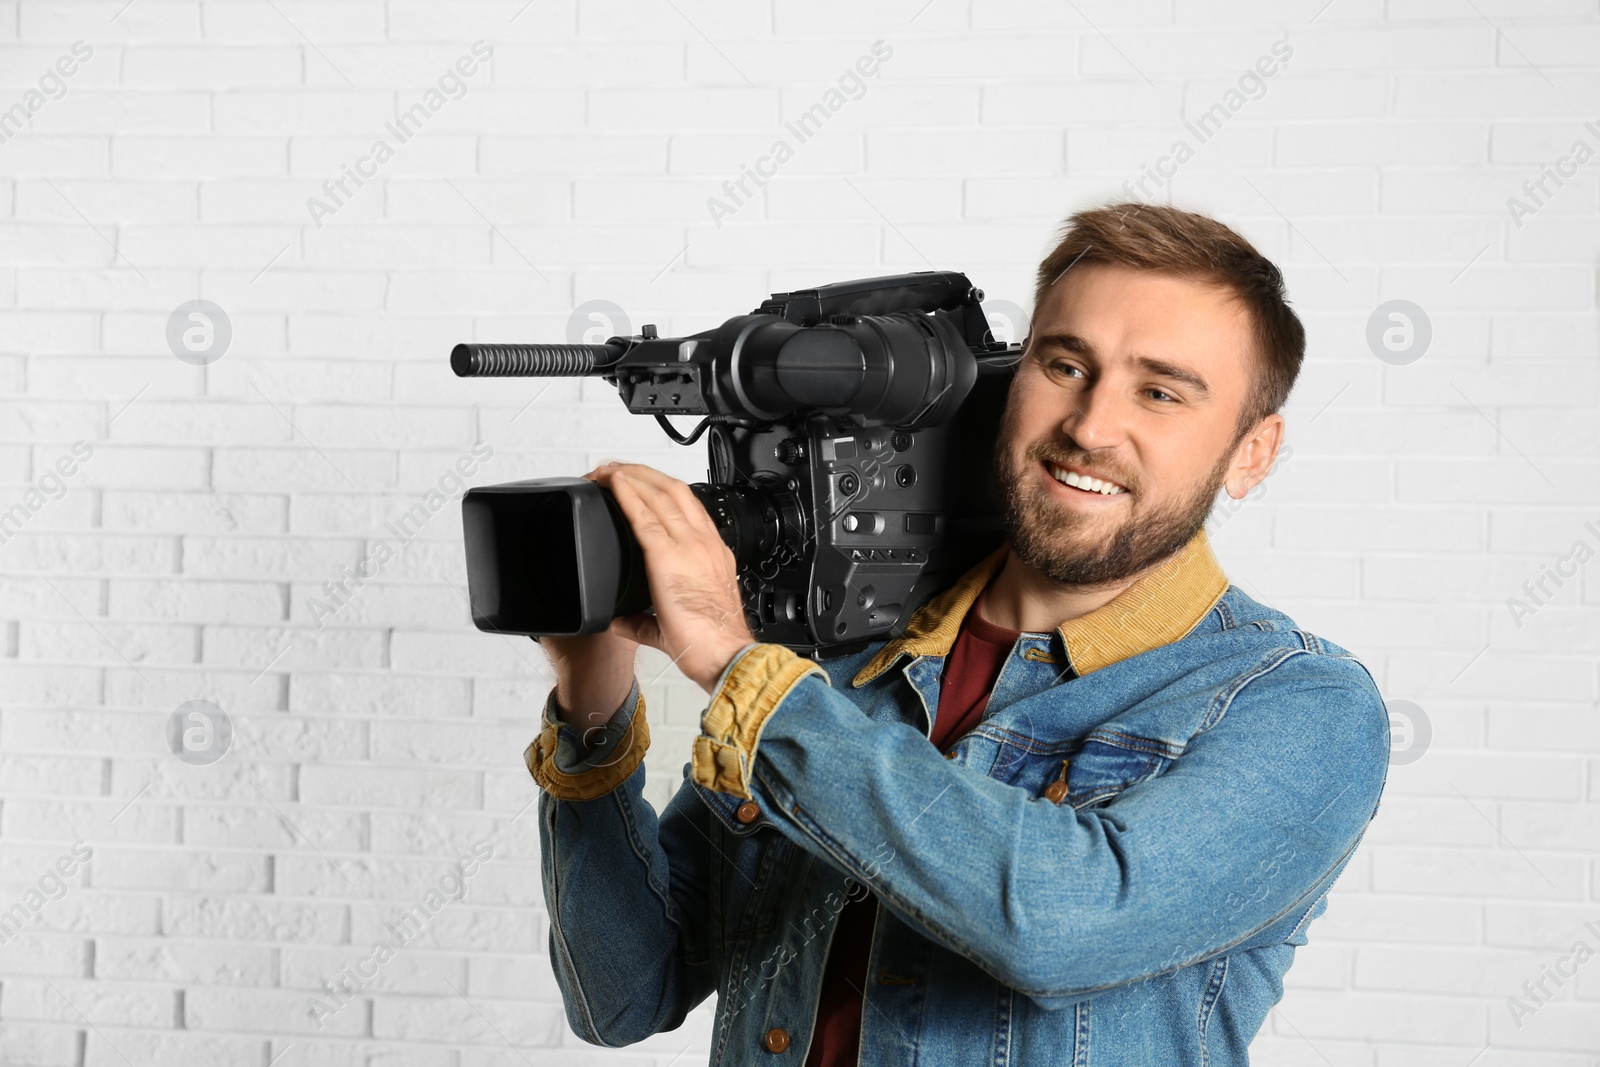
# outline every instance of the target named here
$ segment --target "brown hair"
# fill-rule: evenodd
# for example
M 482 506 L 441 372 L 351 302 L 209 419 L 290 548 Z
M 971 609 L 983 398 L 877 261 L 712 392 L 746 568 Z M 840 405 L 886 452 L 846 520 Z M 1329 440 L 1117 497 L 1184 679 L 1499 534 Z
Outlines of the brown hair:
M 1259 372 L 1245 401 L 1236 430 L 1235 444 L 1264 417 L 1277 412 L 1289 395 L 1301 368 L 1305 346 L 1305 328 L 1286 301 L 1284 281 L 1278 268 L 1237 232 L 1213 218 L 1164 205 L 1124 202 L 1076 212 L 1065 222 L 1059 242 L 1039 265 L 1034 302 L 1035 315 L 1052 285 L 1070 268 L 1081 263 L 1102 263 L 1197 278 L 1229 290 L 1247 309 L 1254 323 Z

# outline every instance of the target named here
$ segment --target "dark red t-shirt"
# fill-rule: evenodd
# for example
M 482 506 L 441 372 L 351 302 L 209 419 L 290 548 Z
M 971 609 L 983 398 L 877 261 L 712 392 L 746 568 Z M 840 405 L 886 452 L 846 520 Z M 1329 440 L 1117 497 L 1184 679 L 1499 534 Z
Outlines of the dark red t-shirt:
M 838 917 L 823 976 L 813 1039 L 805 1067 L 857 1067 L 866 974 L 877 907 L 876 897 L 869 894 L 859 899 L 848 898 Z M 966 616 L 944 665 L 930 741 L 942 752 L 948 749 L 979 723 L 992 688 L 1021 631 L 1006 629 L 980 618 L 981 595 Z

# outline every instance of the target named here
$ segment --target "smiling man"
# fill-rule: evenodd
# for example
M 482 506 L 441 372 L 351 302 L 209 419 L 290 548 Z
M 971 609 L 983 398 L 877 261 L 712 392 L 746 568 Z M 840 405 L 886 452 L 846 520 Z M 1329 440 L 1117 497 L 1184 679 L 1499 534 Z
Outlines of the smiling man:
M 1121 204 L 1076 214 L 1039 269 L 1034 315 L 996 446 L 996 474 L 1005 504 L 1007 543 L 916 612 L 898 637 L 820 664 L 754 639 L 744 625 L 732 556 L 687 485 L 644 466 L 608 463 L 589 476 L 611 488 L 644 548 L 655 614 L 619 619 L 603 635 L 543 641 L 559 679 L 526 762 L 539 787 L 551 959 L 574 1031 L 591 1043 L 620 1046 L 676 1026 L 711 992 L 719 993 L 712 1064 L 1069 1064 L 1088 1067 L 1242 1066 L 1293 958 L 1375 811 L 1388 768 L 1388 714 L 1370 674 L 1350 653 L 1231 586 L 1212 553 L 1203 525 L 1220 489 L 1239 499 L 1270 473 L 1305 343 L 1276 268 L 1232 229 L 1203 216 L 1159 206 Z M 681 787 L 660 817 L 642 797 L 648 730 L 632 662 L 640 642 L 665 651 L 710 695 Z

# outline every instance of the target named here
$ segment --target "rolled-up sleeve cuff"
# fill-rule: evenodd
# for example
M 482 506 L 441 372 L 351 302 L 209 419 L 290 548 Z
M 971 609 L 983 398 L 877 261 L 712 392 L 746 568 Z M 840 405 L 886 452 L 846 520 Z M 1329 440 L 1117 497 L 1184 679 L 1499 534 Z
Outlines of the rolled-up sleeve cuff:
M 691 764 L 693 779 L 706 788 L 747 799 L 751 798 L 750 773 L 764 725 L 788 693 L 806 676 L 814 673 L 829 681 L 827 673 L 817 664 L 780 645 L 755 643 L 740 652 L 725 671 L 702 717 L 702 733 L 694 740 Z
M 595 799 L 612 791 L 632 774 L 642 761 L 650 742 L 644 701 L 636 678 L 626 699 L 605 725 L 583 731 L 561 720 L 553 688 L 545 704 L 542 733 L 525 749 L 525 764 L 537 785 L 556 799 L 578 801 Z

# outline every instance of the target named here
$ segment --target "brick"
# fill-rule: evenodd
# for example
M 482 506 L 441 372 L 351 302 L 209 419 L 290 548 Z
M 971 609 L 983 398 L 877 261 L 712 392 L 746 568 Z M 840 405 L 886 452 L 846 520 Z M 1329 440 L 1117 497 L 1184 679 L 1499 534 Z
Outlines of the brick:
M 278 675 L 271 673 L 263 675 L 258 670 L 238 671 L 214 670 L 199 666 L 187 668 L 162 668 L 144 666 L 135 671 L 132 667 L 122 666 L 105 669 L 105 697 L 107 705 L 159 709 L 167 713 L 189 699 L 208 699 L 229 711 L 277 710 L 280 705 Z
M 1538 1007 L 1536 1020 L 1526 1020 L 1526 1025 L 1520 1029 L 1509 1012 L 1493 1012 L 1490 1016 L 1490 1041 L 1515 1047 L 1590 1054 L 1600 1043 L 1600 1015 L 1591 1004 L 1551 1003 Z
M 214 667 L 266 670 L 278 652 L 288 650 L 281 663 L 292 670 L 325 667 L 372 667 L 380 665 L 383 658 L 383 633 L 331 627 L 316 631 L 295 627 L 257 627 L 213 625 L 204 628 L 201 663 Z
M 126 889 L 196 889 L 216 892 L 263 893 L 268 885 L 267 865 L 264 857 L 225 852 L 209 852 L 168 850 L 164 852 L 131 851 L 110 846 L 97 848 L 93 863 L 95 883 L 98 887 Z
M 1291 1034 L 1298 1030 L 1304 1038 L 1317 1039 L 1342 1037 L 1359 1028 L 1360 1032 L 1378 1041 L 1439 1043 L 1478 1034 L 1485 1038 L 1481 1007 L 1468 1001 L 1437 996 L 1378 993 L 1329 992 L 1302 990 L 1297 995 Z
M 459 226 L 400 226 L 390 223 L 380 226 L 360 226 L 353 223 L 336 227 L 331 226 L 314 241 L 308 242 L 306 262 L 314 266 L 367 269 L 483 265 L 491 262 L 495 234 L 483 225 Z
M 622 131 L 655 131 L 665 126 L 677 129 L 744 127 L 764 130 L 776 126 L 779 118 L 779 94 L 770 89 L 730 88 L 712 89 L 686 86 L 672 89 L 614 89 L 589 92 L 587 100 L 587 123 L 588 128 Z M 678 17 L 668 10 L 668 17 Z
M 259 989 L 239 989 L 220 986 L 196 986 L 188 989 L 184 1002 L 184 1028 L 195 1031 L 228 1031 L 254 1028 L 259 1019 L 270 1016 L 275 1022 L 275 1028 L 286 1034 L 314 1034 L 319 1032 L 350 1037 L 364 1034 L 366 1014 L 357 1007 L 320 1016 L 313 1010 L 305 993 L 296 991 Z
M 111 141 L 110 170 L 114 176 L 147 179 L 185 177 L 199 179 L 238 177 L 259 177 L 265 174 L 285 174 L 287 169 L 288 153 L 285 138 L 272 136 L 191 138 L 165 135 L 118 136 Z
M 306 447 L 304 438 L 300 438 L 301 447 L 273 449 L 234 448 L 216 450 L 212 467 L 212 485 L 225 490 L 289 493 L 311 491 L 380 489 L 393 482 L 393 454 L 375 450 L 349 450 L 320 451 L 314 444 Z
M 1500 998 L 1519 994 L 1523 974 L 1537 974 L 1538 956 L 1527 952 L 1476 948 L 1460 949 L 1374 946 L 1356 951 L 1355 986 L 1362 989 L 1417 993 L 1444 993 Z
M 0 789 L 22 794 L 69 795 L 96 795 L 100 794 L 105 762 L 94 758 L 45 756 L 32 753 L 0 754 Z
M 1519 118 L 1534 115 L 1542 118 L 1567 114 L 1582 118 L 1591 117 L 1579 100 L 1590 99 L 1600 84 L 1600 76 L 1590 71 L 1575 72 L 1552 69 L 1545 76 L 1525 69 L 1505 72 L 1402 74 L 1396 81 L 1395 114 L 1404 116 L 1451 117 L 1464 115 Z
M 258 803 L 264 798 L 281 805 L 291 794 L 293 768 L 286 764 L 248 763 L 227 759 L 206 767 L 197 767 L 182 763 L 168 753 L 156 757 L 130 756 L 112 758 L 109 795 L 122 798 L 130 805 L 148 802 L 202 800 L 210 799 Z
M 344 852 L 360 851 L 364 843 L 363 819 L 358 813 L 296 808 L 291 820 L 272 807 L 260 805 L 258 796 L 256 805 L 235 805 L 192 803 L 184 807 L 183 843 L 187 845 L 272 850 L 303 848 L 308 840 L 325 849 Z
M 469 959 L 469 974 L 465 992 L 470 996 L 483 995 L 489 997 L 526 997 L 539 1000 L 559 1001 L 559 989 L 555 981 L 551 961 L 546 957 L 478 956 Z
M 527 742 L 526 727 L 480 724 L 470 725 L 451 723 L 383 722 L 372 725 L 372 758 L 386 763 L 482 766 L 489 763 L 500 764 L 504 753 L 519 751 Z
M 216 939 L 329 944 L 343 944 L 349 909 L 340 904 L 255 899 L 239 896 L 209 896 L 184 894 L 163 903 L 161 933 L 170 936 Z
M 586 121 L 585 92 L 575 88 L 520 89 L 479 88 L 435 114 L 429 121 L 429 127 L 439 135 L 458 134 L 467 136 L 485 134 L 526 135 L 533 131 L 576 132 L 592 125 Z M 459 197 L 447 189 L 447 193 L 459 201 Z
M 401 407 L 390 405 L 356 407 L 323 403 L 307 406 L 297 413 L 296 425 L 305 440 L 316 442 L 318 448 L 372 447 L 400 439 L 415 447 L 460 447 L 463 452 L 469 450 L 473 437 L 469 413 L 447 408 Z
M 447 272 L 428 270 L 409 271 L 396 275 L 386 297 L 388 305 L 397 309 L 460 312 L 566 310 L 566 301 L 561 272 L 538 265 L 538 261 L 524 262 L 519 258 L 517 264 L 483 269 L 463 269 Z
M 1488 557 L 1460 558 L 1442 558 L 1414 555 L 1398 555 L 1386 557 L 1370 557 L 1361 561 L 1361 595 L 1363 599 L 1415 602 L 1456 601 L 1489 602 L 1494 592 L 1487 568 Z
M 345 715 L 428 718 L 468 714 L 472 683 L 465 679 L 404 674 L 315 672 L 297 675 L 290 689 L 290 709 L 301 713 L 316 713 L 335 707 Z
M 465 135 L 453 135 L 423 127 L 426 135 L 414 134 L 401 143 L 396 135 L 390 135 L 393 157 L 382 163 L 379 174 L 385 180 L 405 176 L 425 176 L 436 182 L 441 175 L 466 177 L 474 173 L 475 138 Z M 334 181 L 358 165 L 370 169 L 370 164 L 360 162 L 363 157 L 374 157 L 372 142 L 386 133 L 380 122 L 367 134 L 302 134 L 290 138 L 288 156 L 289 172 L 292 177 L 315 179 L 320 189 L 321 183 Z M 360 200 L 381 197 L 382 182 L 370 182 L 358 187 L 347 181 L 338 203 L 322 192 L 323 209 L 333 209 L 333 217 L 312 218 L 308 207 L 305 220 L 316 230 L 345 221 L 345 207 Z
M 114 1050 L 104 1041 L 93 1041 L 86 1044 L 84 1067 L 125 1067 L 121 1056 L 139 1057 L 132 1062 L 163 1063 L 204 1063 L 212 1067 L 255 1067 L 262 1060 L 262 1041 L 254 1037 L 226 1037 L 181 1031 L 161 1032 L 141 1032 L 119 1031 L 116 1039 L 117 1045 Z
M 42 132 L 25 138 L 14 138 L 6 144 L 9 168 L 17 176 L 59 173 L 59 168 L 68 167 L 79 176 L 109 174 L 110 163 L 109 142 L 106 136 L 59 135 L 55 136 Z
M 22 39 L 53 43 L 63 39 L 70 40 L 82 31 L 84 22 L 92 18 L 101 31 L 96 39 L 146 41 L 154 39 L 198 42 L 201 36 L 200 13 L 195 3 L 158 0 L 128 11 L 113 21 L 121 5 L 121 0 L 95 0 L 65 8 L 30 8 L 25 5 L 17 5 Z
M 1581 865 L 1571 858 L 1545 853 L 1526 856 L 1511 850 L 1477 851 L 1466 849 L 1420 848 L 1391 849 L 1371 848 L 1375 887 L 1381 892 L 1417 891 L 1477 898 L 1514 898 L 1571 902 L 1582 898 Z
M 570 39 L 576 34 L 576 0 L 556 0 L 540 8 L 536 17 L 521 17 L 509 20 L 504 6 L 493 0 L 467 0 L 447 10 L 427 0 L 393 0 L 387 5 L 388 37 L 393 40 L 435 41 L 460 34 L 462 25 L 499 27 L 501 32 L 496 41 L 528 40 L 543 43 L 551 39 Z
M 447 673 L 536 675 L 541 668 L 538 658 L 522 647 L 526 639 L 483 640 L 478 632 L 446 633 L 401 630 L 394 633 L 391 649 L 392 663 L 398 670 Z
M 176 92 L 83 89 L 72 91 L 52 104 L 46 120 L 51 130 L 64 133 L 98 133 L 110 128 L 120 133 L 205 135 L 211 131 L 209 105 L 206 94 L 192 91 Z
M 314 626 L 382 626 L 393 625 L 424 626 L 443 618 L 453 617 L 462 611 L 463 605 L 457 593 L 449 588 L 407 584 L 398 585 L 373 581 L 364 585 L 355 593 L 338 602 L 317 583 L 297 586 L 292 597 L 291 617 L 297 622 Z
M 8 1013 L 12 1018 L 78 1024 L 86 1017 L 92 1018 L 98 1026 L 155 1028 L 169 1025 L 173 1017 L 176 997 L 173 990 L 136 983 L 113 982 L 106 980 L 17 978 L 7 982 Z
M 477 806 L 478 777 L 474 772 L 459 770 L 429 770 L 418 768 L 382 768 L 362 766 L 313 766 L 302 768 L 300 783 L 302 801 L 310 804 L 402 808 L 421 800 L 428 805 L 449 809 Z
M 494 57 L 496 85 L 511 88 L 532 88 L 583 84 L 589 72 L 602 65 L 609 71 L 612 85 L 671 84 L 681 82 L 684 63 L 681 45 L 653 40 L 645 43 L 584 43 L 562 46 L 503 45 L 496 48 Z
M 48 710 L 16 708 L 0 727 L 8 745 L 33 750 L 61 749 L 82 754 L 98 751 L 108 754 L 128 751 L 146 740 L 161 725 L 149 716 L 116 712 Z M 115 808 L 107 813 L 108 818 L 115 813 Z
M 1581 121 L 1573 119 L 1558 121 L 1506 121 L 1493 123 L 1490 128 L 1490 161 L 1494 163 L 1513 163 L 1530 165 L 1529 177 L 1533 177 L 1532 169 L 1550 164 L 1571 151 L 1576 141 L 1588 139 Z
M 97 938 L 95 942 L 95 977 L 115 980 L 193 983 L 211 985 L 264 987 L 273 985 L 275 980 L 273 953 L 270 948 L 238 943 L 222 946 L 201 941 L 176 938 L 147 939 L 111 936 Z
M 45 535 L 30 528 L 6 541 L 7 561 L 9 566 L 23 572 L 70 572 L 78 575 L 115 573 L 152 575 L 173 573 L 177 552 L 177 539 L 169 537 L 122 535 L 77 536 Z
M 531 1004 L 520 1000 L 511 1002 L 477 1001 L 472 1005 L 457 997 L 422 997 L 374 996 L 373 1029 L 375 1036 L 397 1039 L 413 1039 L 440 1032 L 456 1034 L 476 1043 L 488 1043 L 501 1033 L 515 1045 L 553 1046 L 561 1040 L 567 1026 L 559 1005 Z
M 314 197 L 325 202 L 326 194 L 321 184 L 332 175 L 322 175 L 314 177 L 270 180 L 254 180 L 247 176 L 199 183 L 198 216 L 204 222 L 271 224 L 302 226 L 311 220 L 307 201 Z M 349 198 L 339 208 L 337 216 L 341 223 L 369 222 L 382 218 L 384 204 L 377 195 Z
M 1456 798 L 1415 798 L 1403 795 L 1385 795 L 1382 800 L 1377 814 L 1367 832 L 1365 840 L 1374 844 L 1471 846 L 1491 849 L 1497 841 L 1496 826 Z
M 193 275 L 188 273 L 130 262 L 125 256 L 103 266 L 75 267 L 44 267 L 24 274 L 18 279 L 17 300 L 21 306 L 72 308 L 95 305 L 117 312 L 160 309 L 164 326 L 166 313 L 193 294 Z M 148 346 L 140 354 L 149 353 Z
M 0 1055 L 10 1062 L 39 1064 L 43 1067 L 77 1067 L 79 1060 L 79 1031 L 62 1026 L 38 1025 L 23 1021 L 9 1020 L 5 1031 L 0 1033 Z
M 391 993 L 435 995 L 448 988 L 441 979 L 447 978 L 459 987 L 464 980 L 465 959 L 427 950 L 427 945 L 396 946 L 397 939 L 391 935 L 385 943 L 400 950 L 379 967 L 362 988 L 363 993 Z M 346 967 L 360 981 L 363 970 L 371 969 L 372 963 L 361 964 L 372 952 L 372 942 L 338 948 L 289 947 L 282 950 L 283 985 L 320 996 L 323 982 L 337 982 Z
M 974 170 L 971 160 L 1004 160 L 1004 165 L 992 164 L 977 169 L 999 174 L 1061 174 L 1066 160 L 1066 146 L 1059 130 L 1019 131 L 1000 129 L 981 129 L 965 138 L 965 149 L 959 153 L 949 152 L 948 134 L 927 132 L 877 132 L 866 135 L 867 173 L 910 174 L 920 177 L 939 174 L 971 175 Z
M 1388 17 L 1398 20 L 1415 20 L 1480 19 L 1484 17 L 1507 17 L 1524 18 L 1530 16 L 1557 19 L 1564 19 L 1588 14 L 1588 6 L 1575 0 L 1531 0 L 1527 3 L 1516 0 L 1484 0 L 1477 13 L 1464 13 L 1449 4 L 1448 0 L 1392 0 L 1388 5 Z
M 53 67 L 62 56 L 76 57 L 74 73 L 66 77 L 67 92 L 92 86 L 114 85 L 118 80 L 118 68 L 126 50 L 115 47 L 90 45 L 91 55 L 73 54 L 68 46 L 57 44 L 22 44 L 0 45 L 4 85 L 19 89 L 38 88 L 38 79 L 47 70 Z
M 535 808 L 529 807 L 518 817 L 514 814 L 509 818 L 474 812 L 374 812 L 371 818 L 373 852 L 450 858 L 468 853 L 476 842 L 485 841 L 493 846 L 493 859 L 537 860 L 539 856 Z
M 9 951 L 8 970 L 16 974 L 49 976 L 53 978 L 85 978 L 85 966 L 90 944 L 80 936 L 24 933 L 15 934 L 6 944 Z M 4 1038 L 0 1038 L 0 1056 L 7 1052 Z
M 130 47 L 123 50 L 121 77 L 123 84 L 134 87 L 151 86 L 160 87 L 171 83 L 174 69 L 182 70 L 185 83 L 194 87 L 228 89 L 300 85 L 305 62 L 301 48 L 290 45 L 253 46 L 231 46 L 209 44 L 203 47 Z
M 791 262 L 811 267 L 872 258 L 877 241 L 875 231 L 861 227 L 824 227 L 774 223 L 760 226 L 729 225 L 717 233 L 716 239 L 690 245 L 685 261 L 692 266 L 754 266 L 771 258 L 775 249 L 781 244 L 792 248 Z

